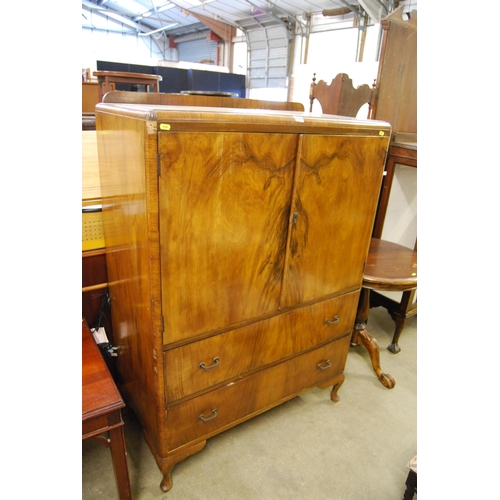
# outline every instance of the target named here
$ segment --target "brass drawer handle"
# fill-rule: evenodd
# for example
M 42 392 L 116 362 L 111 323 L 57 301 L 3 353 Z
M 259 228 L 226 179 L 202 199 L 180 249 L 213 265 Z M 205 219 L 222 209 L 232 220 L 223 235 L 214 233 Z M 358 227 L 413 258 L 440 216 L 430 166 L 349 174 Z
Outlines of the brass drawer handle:
M 213 364 L 209 366 L 206 366 L 204 362 L 200 363 L 199 368 L 200 368 L 207 371 L 208 370 L 210 370 L 219 366 L 219 358 L 217 357 L 216 356 L 213 360 Z
M 331 364 L 330 360 L 327 360 L 324 364 L 320 363 L 317 365 L 317 369 L 321 370 L 325 370 L 331 367 Z
M 218 410 L 214 409 L 212 411 L 212 416 L 210 417 L 206 417 L 202 414 L 200 414 L 198 418 L 204 422 L 206 422 L 205 423 L 215 419 L 217 416 L 217 411 Z
M 331 320 L 328 318 L 325 319 L 325 323 L 328 325 L 333 325 L 338 324 L 340 320 L 339 319 L 338 315 L 335 315 L 333 319 L 334 320 Z

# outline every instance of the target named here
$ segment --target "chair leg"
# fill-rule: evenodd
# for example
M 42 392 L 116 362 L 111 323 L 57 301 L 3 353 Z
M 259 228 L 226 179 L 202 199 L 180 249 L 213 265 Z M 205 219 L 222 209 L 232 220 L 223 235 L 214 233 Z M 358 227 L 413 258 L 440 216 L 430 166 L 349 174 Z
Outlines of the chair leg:
M 352 346 L 363 345 L 368 351 L 372 364 L 372 366 L 379 380 L 386 388 L 391 389 L 395 386 L 395 380 L 388 374 L 382 373 L 380 365 L 380 356 L 379 347 L 376 339 L 366 330 L 366 326 L 369 310 L 369 289 L 362 288 L 358 305 L 355 324 L 352 334 L 351 343 Z

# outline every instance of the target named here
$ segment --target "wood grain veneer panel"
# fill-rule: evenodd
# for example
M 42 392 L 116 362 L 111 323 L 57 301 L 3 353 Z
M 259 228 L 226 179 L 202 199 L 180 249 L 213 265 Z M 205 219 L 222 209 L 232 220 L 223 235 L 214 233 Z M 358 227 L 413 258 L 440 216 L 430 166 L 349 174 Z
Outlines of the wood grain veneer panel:
M 163 311 L 165 323 L 164 343 L 168 344 L 277 310 L 282 277 L 297 140 L 293 134 L 265 134 L 253 133 L 159 133 L 159 151 L 161 158 L 160 196 L 161 268 L 162 289 L 166 291 L 163 296 Z
M 113 115 L 96 113 L 96 118 L 105 240 L 106 244 L 106 258 L 114 339 L 118 352 L 117 364 L 120 375 L 120 390 L 139 415 L 142 424 L 148 433 L 157 436 L 158 417 L 159 399 L 163 400 L 163 391 L 158 390 L 156 379 L 162 368 L 153 355 L 155 351 L 161 352 L 161 342 L 157 342 L 156 332 L 160 330 L 161 316 L 157 311 L 159 307 L 158 255 L 157 244 L 158 235 L 157 202 L 153 195 L 157 193 L 156 144 L 156 134 L 147 134 L 145 122 Z
M 291 306 L 343 290 L 358 289 L 361 285 L 364 262 L 369 248 L 370 238 L 384 167 L 385 156 L 389 137 L 364 137 L 303 135 L 300 157 L 300 170 L 297 174 L 296 190 L 292 212 L 298 214 L 292 226 L 289 246 L 290 252 L 287 264 L 281 307 Z
M 324 342 L 338 338 L 351 331 L 354 322 L 359 293 L 355 292 L 284 313 L 274 317 L 171 350 L 165 353 L 166 398 L 168 403 L 275 362 L 311 348 Z M 215 358 L 219 359 L 217 367 L 206 370 L 199 367 L 202 362 L 211 367 Z M 327 318 L 336 324 L 329 324 L 325 322 Z M 338 323 L 335 323 L 334 317 L 338 317 Z
M 304 391 L 318 385 L 324 386 L 329 380 L 333 380 L 343 373 L 351 336 L 348 335 L 340 339 L 257 373 L 241 379 L 233 383 L 167 409 L 166 422 L 168 445 L 172 450 L 185 444 L 210 437 L 250 417 L 267 410 Z M 207 423 L 200 420 L 199 415 L 210 417 L 214 408 L 217 412 L 217 417 Z M 329 361 L 330 367 L 324 370 L 318 369 L 318 363 L 325 367 Z
M 378 120 L 383 120 L 391 123 L 394 132 L 417 133 L 417 28 L 411 25 L 406 26 L 395 22 L 384 22 L 384 43 L 377 80 L 378 94 L 374 118 Z

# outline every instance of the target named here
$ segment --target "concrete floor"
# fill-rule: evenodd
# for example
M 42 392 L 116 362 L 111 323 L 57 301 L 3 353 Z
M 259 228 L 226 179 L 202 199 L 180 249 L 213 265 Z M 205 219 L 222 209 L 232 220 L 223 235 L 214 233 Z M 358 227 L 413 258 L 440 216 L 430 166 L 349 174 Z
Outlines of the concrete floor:
M 351 348 L 345 371 L 345 382 L 339 391 L 340 401 L 334 405 L 329 398 L 329 390 L 314 389 L 209 440 L 203 450 L 176 465 L 172 471 L 173 487 L 166 495 L 159 487 L 162 476 L 141 434 L 140 427 L 132 412 L 124 415 L 126 440 L 133 498 L 137 500 L 155 499 L 178 500 L 400 500 L 404 492 L 408 461 L 417 453 L 417 316 L 409 319 L 400 339 L 401 352 L 394 356 L 386 348 L 392 337 L 394 324 L 384 308 L 370 310 L 369 330 L 379 342 L 382 369 L 396 380 L 396 385 L 391 391 L 383 387 L 374 374 L 367 352 L 362 347 Z M 82 442 L 83 455 L 82 460 L 83 500 L 117 499 L 110 451 L 93 439 Z

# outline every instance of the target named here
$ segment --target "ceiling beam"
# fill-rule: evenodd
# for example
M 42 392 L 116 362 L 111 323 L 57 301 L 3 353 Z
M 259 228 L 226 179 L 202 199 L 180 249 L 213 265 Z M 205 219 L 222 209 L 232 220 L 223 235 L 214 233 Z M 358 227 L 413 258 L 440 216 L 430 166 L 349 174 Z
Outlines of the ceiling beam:
M 210 18 L 191 12 L 191 14 L 195 17 L 227 43 L 231 43 L 234 36 L 236 36 L 236 28 L 226 23 L 219 21 L 214 20 Z
M 134 29 L 139 32 L 147 32 L 154 28 L 150 26 L 144 26 L 140 24 L 136 23 L 132 21 L 128 18 L 112 10 L 105 7 L 101 7 L 86 0 L 82 0 L 82 7 L 102 17 L 108 17 L 116 21 L 126 25 Z

